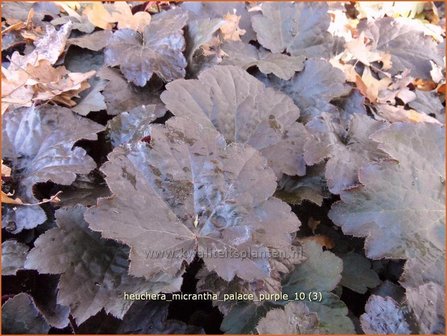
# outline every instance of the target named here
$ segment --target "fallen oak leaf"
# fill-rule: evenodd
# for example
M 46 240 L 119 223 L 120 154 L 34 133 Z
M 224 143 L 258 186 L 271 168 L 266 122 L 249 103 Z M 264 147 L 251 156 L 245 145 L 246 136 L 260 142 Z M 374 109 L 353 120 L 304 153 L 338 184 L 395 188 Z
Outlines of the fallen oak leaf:
M 57 82 L 61 80 L 65 73 L 65 67 L 62 66 L 57 68 L 54 68 L 49 61 L 43 60 L 39 60 L 35 65 L 29 64 L 23 69 L 20 69 L 29 76 L 26 82 L 26 85 L 32 86 L 41 84 L 46 83 Z
M 97 73 L 93 70 L 86 73 L 72 73 L 66 71 L 65 67 L 63 67 L 64 75 L 59 81 L 55 82 L 43 83 L 42 82 L 34 84 L 35 91 L 36 93 L 33 99 L 35 101 L 43 100 L 44 101 L 48 100 L 61 103 L 66 106 L 71 107 L 75 106 L 76 102 L 71 98 L 78 97 L 80 92 L 85 90 L 90 87 L 87 80 Z
M 424 91 L 430 91 L 434 90 L 437 86 L 438 85 L 434 82 L 430 80 L 426 80 L 419 78 L 418 78 L 414 80 L 412 84 L 419 90 Z
M 80 10 L 83 4 L 76 2 L 56 1 L 56 4 L 64 10 L 68 15 L 78 18 L 82 17 L 80 16 L 82 15 L 78 14 L 77 10 Z
M 2 68 L 2 81 L 1 85 L 2 97 L 2 114 L 6 112 L 9 106 L 25 106 L 30 107 L 34 93 L 33 89 L 25 84 L 30 76 L 24 71 L 11 71 L 3 67 Z
M 21 22 L 18 22 L 8 27 L 1 31 L 1 35 L 3 36 L 12 31 L 19 31 L 25 28 L 25 23 Z
M 341 55 L 331 58 L 330 61 L 329 61 L 333 67 L 337 68 L 342 71 L 345 75 L 346 79 L 346 81 L 354 83 L 356 82 L 358 74 L 355 68 L 356 68 L 353 64 L 345 63 L 342 59 L 343 54 L 339 54 Z
M 387 87 L 379 89 L 378 97 L 377 102 L 386 104 L 395 105 L 399 103 L 396 98 L 400 99 L 404 105 L 411 101 L 415 99 L 416 96 L 411 86 L 413 79 L 410 75 L 410 71 L 406 70 L 399 74 L 391 77 L 391 83 Z
M 111 30 L 115 21 L 111 12 L 111 5 L 106 6 L 99 2 L 95 2 L 88 7 L 84 9 L 83 14 L 87 17 L 91 24 L 102 29 L 107 30 Z
M 423 2 L 374 2 L 366 2 L 356 3 L 355 6 L 358 12 L 359 19 L 362 18 L 374 19 L 386 16 L 393 17 L 409 17 L 414 18 L 415 16 L 423 11 L 424 6 Z
M 223 59 L 221 58 L 226 55 L 224 51 L 220 48 L 221 42 L 219 37 L 218 36 L 214 36 L 206 43 L 201 46 L 201 50 L 204 56 L 216 56 L 218 60 L 219 60 Z
M 345 46 L 347 50 L 352 56 L 355 60 L 356 59 L 361 62 L 365 65 L 370 66 L 372 62 L 376 62 L 382 60 L 383 53 L 376 51 L 372 51 L 370 46 L 367 45 L 365 41 L 366 40 L 364 32 L 361 32 L 359 36 L 351 41 L 347 42 Z
M 95 28 L 95 24 L 94 26 L 89 20 L 88 17 L 84 15 L 80 15 L 76 12 L 72 10 L 69 12 L 69 16 L 62 16 L 51 21 L 51 24 L 55 26 L 62 25 L 67 24 L 65 23 L 71 22 L 73 30 L 77 30 L 81 32 L 89 34 L 90 33 L 94 32 Z
M 88 79 L 95 75 L 95 71 L 90 71 L 86 73 L 76 73 L 68 72 L 64 66 L 55 68 L 46 60 L 41 60 L 35 65 L 28 64 L 25 69 L 13 71 L 2 68 L 2 74 L 4 78 L 2 85 L 2 103 L 8 106 L 11 105 L 15 107 L 30 106 L 34 103 L 39 103 L 49 101 L 61 104 L 65 106 L 72 107 L 77 104 L 72 98 L 77 97 L 79 93 L 89 88 Z
M 83 14 L 87 16 L 88 20 L 94 25 L 105 30 L 111 30 L 114 24 L 117 23 L 118 30 L 119 29 L 129 28 L 135 31 L 143 32 L 145 27 L 151 22 L 151 16 L 148 12 L 142 11 L 133 14 L 129 5 L 126 2 L 118 1 L 111 4 L 102 4 L 101 2 L 97 2 L 88 7 L 84 10 Z
M 145 27 L 150 24 L 151 20 L 151 16 L 148 12 L 144 11 L 140 11 L 134 14 L 133 15 L 129 5 L 126 2 L 118 1 L 113 4 L 114 8 L 112 14 L 113 19 L 117 22 L 118 29 L 129 28 L 139 32 L 143 32 Z
M 378 104 L 375 106 L 377 115 L 391 122 L 401 122 L 424 123 L 429 123 L 441 125 L 441 122 L 435 118 L 425 113 L 418 112 L 413 109 L 406 109 L 402 106 L 393 106 L 385 104 Z
M 240 36 L 245 34 L 246 30 L 239 28 L 239 22 L 241 18 L 242 17 L 235 14 L 227 13 L 229 14 L 224 15 L 224 22 L 222 26 L 220 27 L 220 31 L 222 35 L 223 40 L 232 41 L 240 41 Z
M 28 18 L 30 18 L 30 24 L 38 26 L 43 26 L 47 24 L 44 20 L 46 15 L 50 17 L 57 17 L 59 14 L 59 8 L 53 3 L 44 3 L 36 1 L 26 1 L 18 2 L 20 1 L 2 2 L 2 16 L 5 20 L 7 24 L 12 25 L 18 22 L 27 22 Z M 31 10 L 34 13 L 30 14 Z
M 34 43 L 36 47 L 32 52 L 26 55 L 22 56 L 17 51 L 12 54 L 10 61 L 11 63 L 8 70 L 13 71 L 25 68 L 28 64 L 36 65 L 41 60 L 46 60 L 51 64 L 55 64 L 65 49 L 66 43 L 71 31 L 72 25 L 70 21 L 62 26 L 58 31 L 52 26 L 48 24 L 45 28 L 45 35 L 35 41 Z
M 373 103 L 377 102 L 379 94 L 379 91 L 386 89 L 392 82 L 391 78 L 385 77 L 379 80 L 372 76 L 371 71 L 369 67 L 365 67 L 362 76 L 357 75 L 355 82 L 359 90 L 369 101 Z

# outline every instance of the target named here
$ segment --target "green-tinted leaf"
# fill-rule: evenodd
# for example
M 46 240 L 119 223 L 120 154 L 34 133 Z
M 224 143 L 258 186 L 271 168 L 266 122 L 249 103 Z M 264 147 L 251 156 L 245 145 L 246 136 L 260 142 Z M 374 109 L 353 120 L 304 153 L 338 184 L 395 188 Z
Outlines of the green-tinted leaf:
M 359 254 L 355 253 L 349 253 L 342 257 L 343 263 L 343 269 L 342 276 L 341 285 L 350 289 L 358 293 L 364 294 L 369 288 L 373 288 L 378 286 L 381 282 L 379 276 L 375 271 L 371 269 L 371 262 L 366 258 Z
M 259 322 L 256 329 L 259 334 L 306 334 L 319 333 L 318 329 L 319 321 L 316 313 L 310 312 L 305 303 L 301 302 L 291 302 L 284 306 L 284 309 L 271 309 Z
M 341 279 L 341 274 L 343 266 L 342 260 L 329 251 L 323 251 L 322 247 L 317 243 L 313 241 L 307 241 L 303 243 L 304 255 L 307 259 L 296 267 L 283 282 L 283 291 L 293 297 L 295 292 L 320 291 L 330 291 L 334 289 Z

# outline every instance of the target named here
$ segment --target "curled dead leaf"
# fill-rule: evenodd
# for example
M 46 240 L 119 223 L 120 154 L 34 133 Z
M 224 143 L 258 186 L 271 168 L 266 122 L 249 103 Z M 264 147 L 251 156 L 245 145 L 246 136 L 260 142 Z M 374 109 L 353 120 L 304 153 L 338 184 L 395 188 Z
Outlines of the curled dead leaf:
M 15 199 L 11 197 L 13 195 L 11 194 L 6 194 L 5 192 L 1 191 L 1 203 L 10 204 L 20 205 L 23 204 L 20 198 L 15 198 Z
M 97 27 L 107 30 L 111 30 L 115 22 L 117 25 L 118 29 L 128 28 L 136 31 L 143 32 L 145 27 L 151 22 L 151 15 L 147 12 L 144 11 L 133 14 L 130 6 L 126 2 L 118 1 L 111 4 L 104 4 L 100 2 L 95 2 L 84 10 L 84 13 L 90 22 Z
M 39 60 L 36 65 L 28 64 L 25 69 L 11 71 L 2 67 L 2 102 L 7 108 L 11 106 L 16 108 L 24 106 L 28 107 L 35 103 L 50 101 L 69 107 L 74 107 L 76 103 L 73 98 L 78 97 L 79 93 L 89 88 L 88 79 L 95 75 L 96 71 L 91 71 L 84 73 L 76 73 L 68 72 L 64 66 L 54 68 L 48 60 Z
M 241 17 L 235 14 L 233 14 L 229 13 L 224 16 L 225 23 L 220 27 L 220 30 L 222 34 L 222 38 L 225 40 L 236 41 L 240 41 L 240 36 L 245 34 L 246 30 L 239 28 L 239 24 Z
M 333 241 L 330 237 L 325 235 L 318 234 L 316 235 L 304 238 L 303 241 L 307 242 L 308 241 L 312 241 L 316 243 L 322 247 L 326 249 L 331 249 L 335 247 L 335 243 Z

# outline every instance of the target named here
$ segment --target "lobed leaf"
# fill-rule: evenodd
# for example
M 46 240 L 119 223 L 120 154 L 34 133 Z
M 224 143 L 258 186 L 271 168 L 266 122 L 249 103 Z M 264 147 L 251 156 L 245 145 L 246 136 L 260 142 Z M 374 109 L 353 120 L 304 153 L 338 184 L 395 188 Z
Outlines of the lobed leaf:
M 322 2 L 318 3 L 284 2 L 270 2 L 262 4 L 262 14 L 252 16 L 252 24 L 260 44 L 274 53 L 281 53 L 285 51 L 294 56 L 300 55 L 304 55 L 308 57 L 320 57 L 327 53 L 332 44 L 332 37 L 328 31 L 330 20 L 327 4 Z
M 74 147 L 75 142 L 81 139 L 95 140 L 103 127 L 95 122 L 85 119 L 62 107 L 45 105 L 45 106 L 15 109 L 3 115 L 3 137 L 2 150 L 3 158 L 13 161 L 14 176 L 19 182 L 16 196 L 26 203 L 37 203 L 33 193 L 33 186 L 37 183 L 50 181 L 63 185 L 70 185 L 76 178 L 77 174 L 85 174 L 96 168 L 96 164 L 83 148 Z M 18 206 L 15 211 L 11 212 L 4 218 L 4 222 L 14 221 L 16 226 L 10 232 L 17 233 L 25 229 L 31 229 L 44 222 L 47 217 L 39 206 Z
M 323 112 L 332 112 L 336 108 L 328 102 L 349 94 L 351 90 L 347 85 L 345 75 L 342 71 L 334 67 L 327 61 L 316 59 L 310 59 L 305 62 L 304 70 L 294 75 L 291 80 L 285 81 L 278 79 L 272 79 L 268 85 L 281 91 L 293 99 L 296 105 L 300 108 L 302 121 L 306 122 L 310 121 L 313 117 L 318 116 Z
M 187 14 L 179 9 L 165 12 L 157 15 L 153 17 L 150 24 L 145 27 L 142 35 L 132 29 L 126 28 L 115 31 L 105 51 L 105 63 L 110 66 L 115 66 L 119 65 L 121 71 L 128 81 L 132 82 L 138 86 L 144 86 L 151 78 L 154 73 L 165 81 L 171 81 L 185 76 L 185 68 L 187 64 L 185 58 L 182 53 L 185 48 L 185 42 L 182 29 L 186 24 L 187 18 Z
M 153 92 L 152 88 L 144 87 L 145 88 L 138 87 L 127 81 L 122 77 L 119 71 L 111 68 L 103 67 L 98 72 L 98 76 L 102 79 L 107 80 L 107 84 L 102 92 L 107 109 L 107 113 L 110 115 L 116 115 L 125 111 L 129 111 L 142 105 L 145 105 L 161 103 L 158 95 Z
M 108 122 L 109 135 L 113 146 L 118 146 L 125 143 L 142 141 L 143 140 L 150 135 L 149 125 L 158 118 L 163 117 L 167 110 L 161 105 L 141 105 L 130 110 L 129 112 L 125 111 L 121 113 Z M 149 137 L 146 141 L 150 142 Z
M 360 316 L 361 327 L 365 333 L 370 334 L 411 334 L 410 329 L 408 324 L 405 319 L 404 313 L 397 303 L 390 297 L 384 297 L 373 295 L 371 295 L 365 307 L 366 312 Z
M 317 315 L 320 322 L 319 327 L 319 333 L 324 334 L 352 334 L 355 332 L 354 325 L 351 319 L 348 315 L 348 309 L 345 303 L 335 294 L 328 292 L 323 292 L 323 298 L 322 302 L 305 302 L 311 312 L 315 312 Z
M 264 278 L 270 274 L 266 245 L 280 248 L 290 246 L 290 234 L 298 229 L 299 223 L 286 204 L 272 197 L 275 187 L 275 176 L 259 153 L 248 145 L 234 144 L 227 146 L 222 136 L 213 128 L 205 127 L 186 119 L 176 118 L 168 121 L 167 126 L 151 125 L 151 143 L 141 142 L 123 147 L 117 147 L 109 156 L 109 161 L 102 168 L 113 197 L 99 200 L 98 206 L 87 211 L 86 219 L 94 230 L 101 231 L 104 237 L 116 239 L 131 246 L 131 274 L 148 278 L 161 272 L 173 275 L 183 271 L 183 265 L 191 262 L 197 252 L 202 252 L 206 267 L 228 281 L 236 276 L 248 281 Z M 215 257 L 223 253 L 225 258 Z M 113 219 L 108 215 L 113 212 Z M 161 253 L 154 257 L 153 253 Z
M 372 40 L 372 46 L 373 50 L 382 51 L 391 54 L 391 61 L 392 65 L 390 72 L 394 74 L 407 69 L 411 69 L 411 75 L 420 78 L 430 79 L 431 66 L 430 61 L 434 61 L 437 64 L 443 64 L 442 55 L 437 48 L 437 44 L 433 41 L 432 37 L 428 36 L 422 31 L 418 27 L 415 23 L 400 19 L 395 19 L 391 17 L 384 17 L 371 22 L 364 28 L 365 35 Z
M 2 307 L 2 333 L 7 334 L 30 334 L 28 333 L 43 334 L 48 333 L 50 327 L 45 320 L 36 307 L 33 298 L 29 295 L 25 293 L 20 293 L 7 301 Z M 16 317 L 20 315 L 20 319 Z
M 256 329 L 259 334 L 275 334 L 279 333 L 284 334 L 308 334 L 319 333 L 318 327 L 319 323 L 317 314 L 309 311 L 309 309 L 304 302 L 291 302 L 284 306 L 284 310 L 280 309 L 271 309 L 258 323 Z
M 101 239 L 99 234 L 88 229 L 87 223 L 83 219 L 85 207 L 79 205 L 71 208 L 62 208 L 56 211 L 56 219 L 57 227 L 49 230 L 43 234 L 35 241 L 33 249 L 29 252 L 25 264 L 26 269 L 35 269 L 41 273 L 61 274 L 58 288 L 57 303 L 71 307 L 71 313 L 79 324 L 103 309 L 114 316 L 122 318 L 134 301 L 124 300 L 124 293 L 139 293 L 178 290 L 181 283 L 180 279 L 167 276 L 162 274 L 154 277 L 149 281 L 128 275 L 127 249 L 113 242 Z
M 259 150 L 267 159 L 271 167 L 279 177 L 284 173 L 291 175 L 305 175 L 305 164 L 303 158 L 303 146 L 308 137 L 308 133 L 302 125 L 296 122 L 300 114 L 299 110 L 288 97 L 270 88 L 265 88 L 263 84 L 241 69 L 234 66 L 216 66 L 201 73 L 197 80 L 178 80 L 168 84 L 166 91 L 162 93 L 161 98 L 168 110 L 177 116 L 183 117 L 207 126 L 213 126 L 222 133 L 227 142 L 246 143 Z
M 445 185 L 444 162 L 445 158 L 444 129 L 436 124 L 426 124 L 396 123 L 374 134 L 370 137 L 381 144 L 379 148 L 394 158 L 397 162 L 370 163 L 359 170 L 359 180 L 362 186 L 341 192 L 341 202 L 335 203 L 329 213 L 329 217 L 338 225 L 342 227 L 344 233 L 367 238 L 365 244 L 366 255 L 373 259 L 387 258 L 404 259 L 424 255 L 426 250 L 435 249 L 444 250 L 445 212 Z
M 2 243 L 2 275 L 15 275 L 18 270 L 24 269 L 24 263 L 29 250 L 28 246 L 15 240 L 7 240 Z
M 272 73 L 279 78 L 286 80 L 291 79 L 296 72 L 302 70 L 304 66 L 305 56 L 291 56 L 278 53 L 273 53 L 263 50 L 257 50 L 257 48 L 252 45 L 244 43 L 240 41 L 228 41 L 221 47 L 224 53 L 222 65 L 236 65 L 241 67 L 245 70 L 253 66 L 257 66 L 261 72 L 267 75 Z
M 321 162 L 327 158 L 325 174 L 329 190 L 334 194 L 339 194 L 344 190 L 357 184 L 358 182 L 358 169 L 367 162 L 378 161 L 388 158 L 388 156 L 378 148 L 378 144 L 369 138 L 372 134 L 384 126 L 384 123 L 376 121 L 366 115 L 355 114 L 345 128 L 339 117 L 323 112 L 320 116 L 315 118 L 305 125 L 314 136 L 307 141 L 304 147 L 304 158 L 307 165 L 313 165 Z
M 41 60 L 46 60 L 51 64 L 55 64 L 65 49 L 66 44 L 72 28 L 71 21 L 62 26 L 58 31 L 52 25 L 45 25 L 45 34 L 34 42 L 35 48 L 33 51 L 26 55 L 21 55 L 17 51 L 12 54 L 8 70 L 12 71 L 16 71 L 22 68 L 26 68 L 27 64 L 35 65 Z
M 347 254 L 342 258 L 343 262 L 343 267 L 342 278 L 340 283 L 341 285 L 361 294 L 365 294 L 369 288 L 374 288 L 380 285 L 381 281 L 378 275 L 371 267 L 371 262 L 366 258 L 359 254 L 353 252 Z
M 289 294 L 292 298 L 295 292 L 305 292 L 312 291 L 329 292 L 335 288 L 342 278 L 341 274 L 343 267 L 343 261 L 330 251 L 323 251 L 322 246 L 312 240 L 303 242 L 304 255 L 307 259 L 302 263 L 296 266 L 294 270 L 283 280 L 283 292 Z

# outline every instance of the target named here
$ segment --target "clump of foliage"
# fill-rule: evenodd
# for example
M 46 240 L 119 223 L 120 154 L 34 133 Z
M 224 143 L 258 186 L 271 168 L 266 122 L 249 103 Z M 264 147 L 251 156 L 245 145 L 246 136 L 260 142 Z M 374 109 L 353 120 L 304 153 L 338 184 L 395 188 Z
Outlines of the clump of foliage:
M 2 218 L 2 333 L 186 333 L 333 334 L 342 333 L 423 334 L 445 333 L 444 291 L 445 287 L 445 4 L 425 2 L 342 2 L 190 3 L 150 2 L 42 3 L 8 2 L 2 4 Z M 218 300 L 166 301 L 160 296 L 180 292 L 190 294 L 213 293 Z M 141 296 L 151 293 L 157 299 L 132 301 L 125 295 Z

